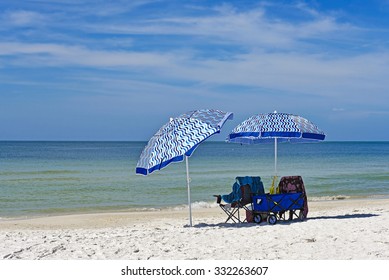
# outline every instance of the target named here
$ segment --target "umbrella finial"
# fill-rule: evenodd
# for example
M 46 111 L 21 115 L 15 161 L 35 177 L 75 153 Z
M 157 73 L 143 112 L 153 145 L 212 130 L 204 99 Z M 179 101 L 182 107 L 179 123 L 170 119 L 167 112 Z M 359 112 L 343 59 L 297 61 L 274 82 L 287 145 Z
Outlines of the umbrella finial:
M 275 109 L 274 113 L 276 114 L 277 112 Z
M 174 118 L 172 117 L 170 117 L 169 120 L 169 122 L 172 122 Z

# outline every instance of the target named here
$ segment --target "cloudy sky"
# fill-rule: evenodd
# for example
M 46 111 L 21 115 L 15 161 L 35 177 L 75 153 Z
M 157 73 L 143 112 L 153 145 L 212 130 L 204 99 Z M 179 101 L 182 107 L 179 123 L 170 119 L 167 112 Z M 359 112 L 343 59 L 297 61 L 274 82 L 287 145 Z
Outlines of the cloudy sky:
M 334 0 L 320 1 L 236 1 L 174 0 L 170 1 L 138 0 L 23 0 L 19 1 L 3 0 L 0 4 L 0 140 L 148 140 L 169 118 L 193 109 L 212 108 L 234 112 L 234 120 L 227 123 L 219 138 L 223 139 L 234 126 L 253 114 L 277 111 L 291 113 L 306 117 L 326 132 L 328 140 L 389 140 L 389 0 L 353 1 Z

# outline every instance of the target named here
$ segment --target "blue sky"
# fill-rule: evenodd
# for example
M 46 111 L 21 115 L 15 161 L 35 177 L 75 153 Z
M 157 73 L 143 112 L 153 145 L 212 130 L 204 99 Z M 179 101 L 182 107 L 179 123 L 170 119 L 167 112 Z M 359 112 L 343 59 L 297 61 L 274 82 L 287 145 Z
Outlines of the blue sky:
M 296 114 L 308 118 L 326 132 L 328 140 L 389 140 L 389 0 L 355 1 L 174 1 L 135 0 L 131 1 L 47 0 L 13 1 L 0 1 L 0 140 L 148 140 L 169 118 L 193 109 L 211 108 L 234 112 L 234 120 L 228 122 L 217 140 L 222 140 L 234 126 L 253 114 L 277 111 Z

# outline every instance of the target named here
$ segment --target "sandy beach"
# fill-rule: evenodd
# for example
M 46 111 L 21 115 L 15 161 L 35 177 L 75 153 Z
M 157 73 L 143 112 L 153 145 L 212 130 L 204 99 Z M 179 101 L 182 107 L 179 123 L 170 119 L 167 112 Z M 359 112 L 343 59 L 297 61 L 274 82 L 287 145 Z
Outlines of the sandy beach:
M 331 201 L 309 201 L 310 212 L 306 221 L 279 222 L 275 225 L 261 224 L 238 224 L 224 223 L 226 216 L 217 206 L 193 209 L 193 228 L 188 227 L 188 214 L 186 209 L 142 212 L 127 212 L 72 215 L 11 220 L 0 220 L 0 260 L 15 259 L 35 260 L 39 259 L 82 260 L 92 259 L 115 260 L 226 260 L 245 259 L 282 260 L 389 260 L 389 199 L 373 199 L 357 200 L 347 199 Z

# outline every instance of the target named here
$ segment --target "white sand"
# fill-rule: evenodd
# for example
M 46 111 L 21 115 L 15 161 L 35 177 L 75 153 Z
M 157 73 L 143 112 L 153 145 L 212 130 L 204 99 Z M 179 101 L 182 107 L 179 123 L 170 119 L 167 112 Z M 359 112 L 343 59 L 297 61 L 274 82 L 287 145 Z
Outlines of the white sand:
M 171 211 L 112 213 L 75 215 L 18 220 L 0 220 L 0 259 L 74 259 L 138 259 L 142 260 L 151 259 L 217 259 L 265 259 L 269 260 L 282 259 L 324 260 L 373 259 L 389 259 L 389 199 L 375 199 L 373 200 L 349 200 L 309 202 L 310 212 L 306 221 L 280 222 L 273 226 L 264 223 L 260 225 L 252 224 L 225 224 L 225 214 L 217 207 L 206 209 L 193 209 L 194 228 L 187 227 L 188 222 L 187 211 Z

